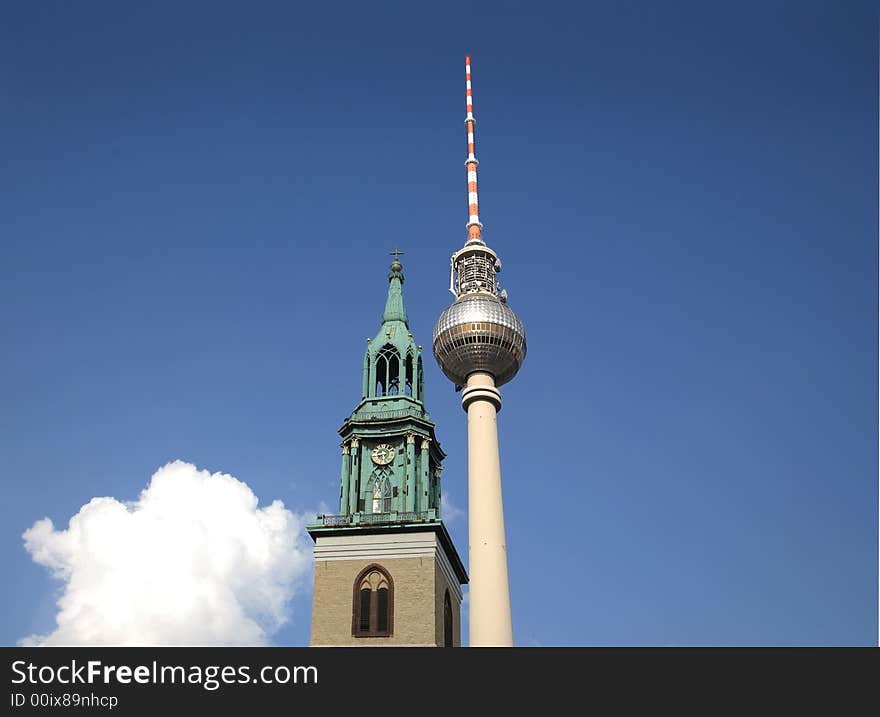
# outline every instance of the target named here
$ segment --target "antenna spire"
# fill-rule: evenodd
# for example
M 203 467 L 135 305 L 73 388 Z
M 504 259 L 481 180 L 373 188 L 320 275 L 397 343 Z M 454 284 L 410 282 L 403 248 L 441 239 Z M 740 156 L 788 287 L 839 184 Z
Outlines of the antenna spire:
M 469 218 L 467 225 L 468 235 L 467 243 L 483 243 L 481 236 L 482 225 L 479 219 L 477 180 L 477 170 L 478 162 L 475 156 L 475 148 L 474 133 L 475 119 L 473 113 L 473 106 L 471 76 L 471 62 L 469 54 L 465 59 L 466 79 L 466 106 L 467 112 L 465 120 L 467 130 L 468 154 L 466 161 L 468 192 Z

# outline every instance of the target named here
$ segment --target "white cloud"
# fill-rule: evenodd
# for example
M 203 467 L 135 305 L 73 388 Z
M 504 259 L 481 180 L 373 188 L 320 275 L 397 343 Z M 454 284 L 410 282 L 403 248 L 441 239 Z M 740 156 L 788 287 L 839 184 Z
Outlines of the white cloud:
M 34 561 L 47 567 L 63 584 L 55 630 L 48 635 L 25 638 L 19 644 L 36 645 L 268 645 L 271 634 L 287 621 L 290 598 L 304 585 L 311 569 L 311 545 L 304 536 L 305 517 L 288 511 L 280 500 L 262 508 L 249 486 L 229 475 L 199 470 L 191 464 L 177 460 L 158 469 L 136 501 L 127 504 L 110 497 L 93 498 L 70 519 L 67 530 L 57 530 L 49 518 L 39 520 L 23 534 L 24 544 Z
M 441 493 L 441 515 L 444 521 L 449 522 L 453 522 L 459 519 L 465 515 L 465 512 L 451 501 L 447 493 Z

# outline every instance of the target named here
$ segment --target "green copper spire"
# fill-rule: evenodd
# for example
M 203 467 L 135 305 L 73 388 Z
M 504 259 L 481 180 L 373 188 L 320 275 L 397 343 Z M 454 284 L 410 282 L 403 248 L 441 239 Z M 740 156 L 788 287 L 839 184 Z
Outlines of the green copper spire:
M 402 295 L 403 273 L 399 250 L 395 250 L 390 268 L 388 292 L 381 326 L 374 338 L 368 339 L 364 356 L 361 400 L 339 430 L 343 443 L 340 501 L 340 513 L 334 525 L 382 524 L 440 520 L 440 477 L 442 460 L 445 456 L 434 435 L 434 425 L 425 409 L 422 349 L 410 331 Z
M 402 288 L 404 281 L 404 277 L 402 271 L 402 265 L 396 257 L 390 266 L 388 294 L 385 309 L 383 316 L 383 325 L 395 321 L 402 322 L 407 329 L 409 328 L 406 312 L 403 300 Z M 393 254 L 402 254 L 396 250 Z
M 369 341 L 365 357 L 362 398 L 401 396 L 411 398 L 419 403 L 423 402 L 421 347 L 416 345 L 409 327 L 403 299 L 402 287 L 404 280 L 402 265 L 398 257 L 403 253 L 396 249 L 392 254 L 394 259 L 390 267 L 388 292 L 381 326 L 375 337 Z
M 324 555 L 361 563 L 363 567 L 384 556 L 392 549 L 401 567 L 387 566 L 404 574 L 404 564 L 413 566 L 413 577 L 400 580 L 400 605 L 419 605 L 412 617 L 401 608 L 399 624 L 424 624 L 434 630 L 450 599 L 450 590 L 467 581 L 467 574 L 441 517 L 442 496 L 441 487 L 442 462 L 446 456 L 435 435 L 435 426 L 425 407 L 423 352 L 410 330 L 402 296 L 403 272 L 399 250 L 394 250 L 388 278 L 387 296 L 382 322 L 373 338 L 367 338 L 363 359 L 363 377 L 361 398 L 339 429 L 341 454 L 338 512 L 320 514 L 307 530 Z M 322 616 L 313 621 L 313 643 L 319 621 L 342 623 L 339 645 L 349 644 L 342 600 L 354 600 L 353 637 L 367 637 L 357 631 L 363 623 L 363 575 L 354 580 L 354 598 L 350 582 L 338 583 L 338 571 L 319 569 L 316 561 L 315 595 L 334 593 L 333 601 L 316 600 L 316 615 Z M 380 589 L 371 610 L 371 625 L 377 622 L 383 593 Z M 383 286 L 379 274 L 375 274 L 375 307 L 378 311 Z M 433 596 L 440 602 L 432 608 L 423 598 Z M 412 543 L 404 534 L 428 539 Z M 430 543 L 437 552 L 426 553 L 422 548 Z M 437 563 L 422 565 L 423 557 Z M 448 585 L 444 598 L 442 585 Z M 450 566 L 455 577 L 449 577 Z

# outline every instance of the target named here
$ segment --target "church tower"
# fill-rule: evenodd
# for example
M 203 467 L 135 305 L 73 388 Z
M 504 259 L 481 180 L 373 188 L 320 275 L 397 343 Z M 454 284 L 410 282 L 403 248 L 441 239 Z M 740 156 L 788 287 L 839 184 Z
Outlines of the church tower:
M 468 582 L 467 574 L 441 518 L 441 478 L 443 452 L 435 436 L 434 424 L 426 411 L 422 351 L 410 331 L 403 299 L 403 268 L 396 250 L 388 278 L 388 291 L 381 326 L 374 339 L 368 339 L 363 364 L 361 400 L 339 430 L 342 440 L 339 514 L 321 515 L 307 530 L 315 542 L 315 564 L 311 646 L 460 646 L 460 621 L 461 585 Z

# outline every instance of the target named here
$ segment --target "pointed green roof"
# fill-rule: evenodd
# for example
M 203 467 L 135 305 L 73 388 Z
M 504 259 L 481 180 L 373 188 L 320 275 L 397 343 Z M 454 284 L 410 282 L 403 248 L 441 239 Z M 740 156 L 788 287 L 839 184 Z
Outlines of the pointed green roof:
M 402 290 L 402 286 L 404 282 L 404 277 L 402 271 L 402 264 L 395 258 L 390 267 L 388 295 L 382 321 L 383 326 L 390 322 L 402 322 L 407 329 L 409 328 L 408 321 L 404 304 Z
M 390 267 L 388 292 L 381 325 L 375 337 L 367 340 L 364 368 L 362 397 L 373 407 L 377 400 L 385 404 L 381 410 L 391 410 L 389 402 L 400 401 L 402 409 L 412 409 L 427 418 L 423 405 L 423 370 L 421 354 L 422 347 L 417 345 L 410 330 L 403 299 L 402 287 L 404 280 L 401 263 L 396 256 Z

